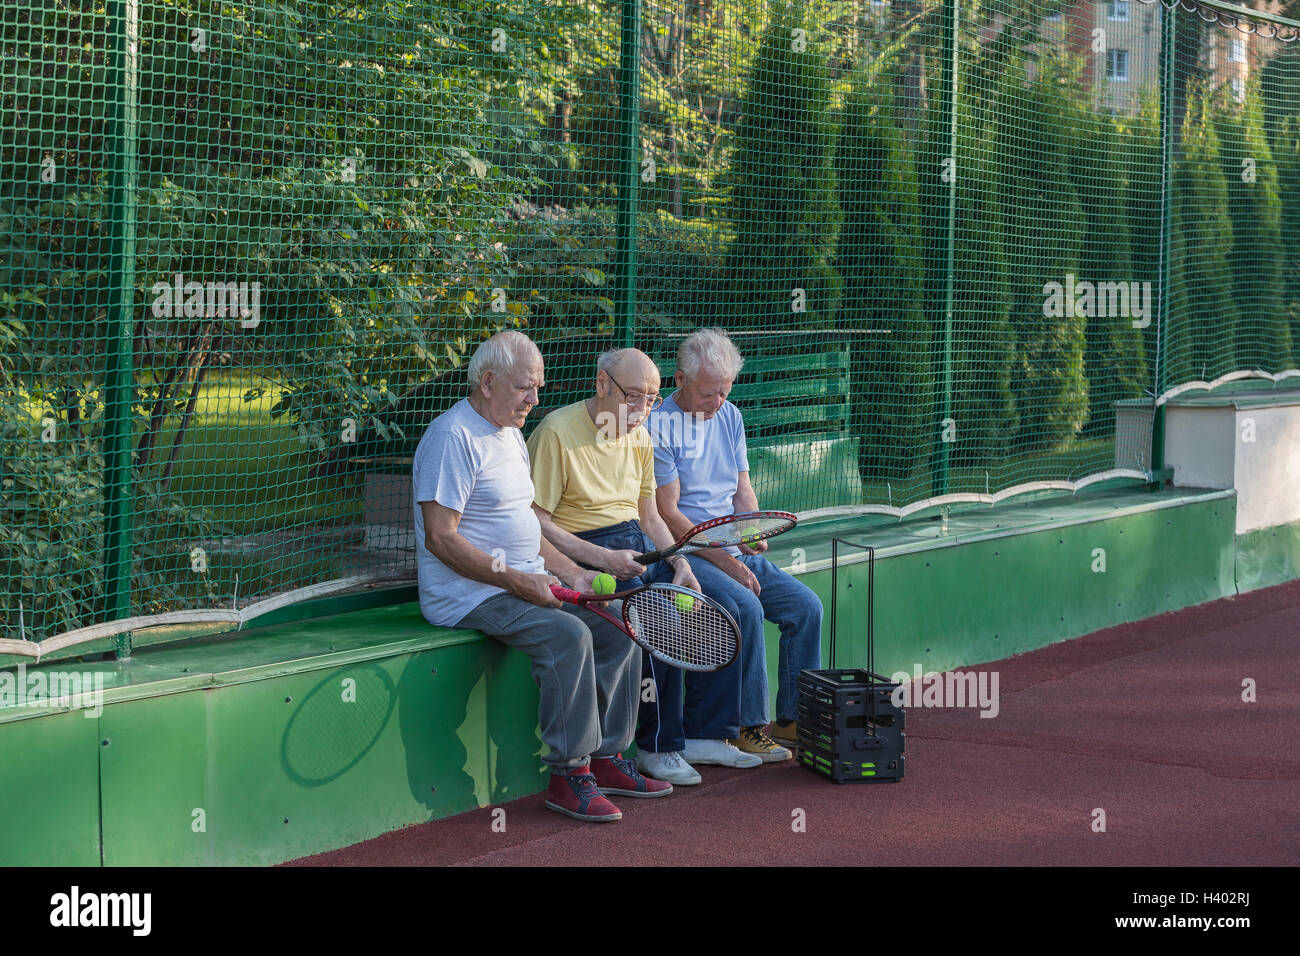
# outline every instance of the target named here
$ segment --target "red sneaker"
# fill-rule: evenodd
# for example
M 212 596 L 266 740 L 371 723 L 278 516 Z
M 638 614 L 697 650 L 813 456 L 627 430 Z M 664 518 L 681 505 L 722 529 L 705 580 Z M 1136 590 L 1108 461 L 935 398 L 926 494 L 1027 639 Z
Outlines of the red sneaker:
M 591 758 L 591 771 L 602 794 L 612 793 L 636 797 L 650 798 L 666 796 L 673 791 L 672 785 L 668 782 L 646 777 L 641 774 L 632 760 L 623 758 L 621 753 L 609 758 Z
M 622 812 L 602 795 L 589 768 L 584 766 L 575 768 L 567 774 L 551 774 L 547 795 L 546 807 L 580 820 L 592 822 L 612 822 L 621 819 Z

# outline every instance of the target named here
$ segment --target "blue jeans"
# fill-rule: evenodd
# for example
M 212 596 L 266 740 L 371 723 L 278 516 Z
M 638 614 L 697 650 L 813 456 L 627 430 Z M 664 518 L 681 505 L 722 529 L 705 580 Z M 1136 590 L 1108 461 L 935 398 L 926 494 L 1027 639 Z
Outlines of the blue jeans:
M 734 664 L 715 672 L 684 672 L 657 660 L 643 652 L 641 678 L 654 680 L 654 700 L 642 700 L 638 717 L 637 748 L 649 752 L 683 751 L 686 739 L 725 739 L 738 737 L 744 650 L 743 639 L 741 665 Z M 610 549 L 630 549 L 642 553 L 655 550 L 655 546 L 635 520 L 591 531 L 574 533 L 580 538 Z M 672 582 L 672 566 L 662 561 L 651 564 L 642 576 L 618 582 L 617 591 L 626 591 L 643 583 Z M 702 559 L 690 558 L 692 570 L 698 575 Z
M 772 620 L 780 629 L 777 676 L 776 718 L 780 720 L 797 719 L 798 675 L 802 669 L 820 669 L 821 649 L 822 604 L 814 592 L 761 555 L 742 555 L 737 558 L 748 567 L 758 580 L 761 593 L 757 595 L 708 562 L 692 555 L 691 565 L 704 593 L 725 606 L 740 626 L 742 638 L 742 688 L 740 712 L 740 726 L 767 725 L 769 696 L 763 629 L 764 618 Z

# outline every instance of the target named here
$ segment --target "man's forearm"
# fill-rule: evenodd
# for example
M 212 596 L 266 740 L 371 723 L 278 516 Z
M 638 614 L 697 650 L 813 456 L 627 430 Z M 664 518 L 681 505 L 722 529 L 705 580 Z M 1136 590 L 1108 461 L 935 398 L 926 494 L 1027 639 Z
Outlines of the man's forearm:
M 733 498 L 733 508 L 735 514 L 741 514 L 758 511 L 759 510 L 756 495 L 751 488 L 739 488 L 736 494 Z
M 456 531 L 437 535 L 431 532 L 426 535 L 426 547 L 440 561 L 460 576 L 483 583 L 511 590 L 518 575 L 522 573 L 514 570 L 477 547 Z
M 674 542 L 689 531 L 695 525 L 675 507 L 662 502 L 657 509 Z M 724 549 L 708 549 L 695 552 L 692 554 L 713 564 L 725 573 L 730 573 L 730 569 L 739 562 Z
M 674 542 L 686 534 L 695 525 L 674 507 L 667 506 L 661 503 L 657 509 L 664 524 Z
M 607 549 L 582 539 L 556 525 L 551 515 L 538 509 L 534 509 L 542 529 L 543 539 L 551 544 L 557 553 L 572 561 L 607 572 Z
M 571 583 L 581 574 L 583 569 L 555 546 L 543 535 L 541 541 L 540 552 L 547 570 L 564 581 Z
M 667 524 L 660 514 L 653 498 L 643 499 L 639 506 L 639 517 L 643 530 L 658 550 L 665 550 L 672 546 L 676 541 Z

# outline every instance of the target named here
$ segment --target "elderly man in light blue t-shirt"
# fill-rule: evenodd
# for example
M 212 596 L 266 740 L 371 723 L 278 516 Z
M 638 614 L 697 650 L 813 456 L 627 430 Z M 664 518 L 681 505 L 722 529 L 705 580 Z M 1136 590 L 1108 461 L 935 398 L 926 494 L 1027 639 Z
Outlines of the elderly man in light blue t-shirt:
M 495 335 L 477 349 L 467 367 L 472 393 L 429 425 L 417 448 L 413 466 L 414 503 L 420 607 L 431 624 L 479 630 L 529 655 L 540 694 L 539 717 L 551 777 L 545 806 L 581 820 L 602 822 L 620 819 L 622 814 L 604 794 L 657 798 L 673 791 L 670 783 L 646 778 L 621 754 L 632 742 L 639 697 L 641 651 L 622 631 L 592 612 L 560 602 L 549 589 L 557 583 L 589 593 L 595 572 L 585 570 L 554 548 L 545 538 L 532 507 L 535 496 L 527 450 L 520 432 L 544 382 L 541 353 L 524 334 L 510 330 Z
M 740 738 L 731 742 L 742 752 L 758 755 L 764 762 L 788 759 L 797 739 L 797 681 L 800 670 L 820 668 L 822 604 L 811 590 L 761 555 L 768 543 L 762 541 L 751 547 L 703 550 L 688 558 L 704 593 L 726 605 L 742 629 L 742 672 Z M 757 498 L 749 479 L 749 467 L 742 415 L 726 398 L 744 361 L 727 335 L 720 329 L 702 329 L 685 338 L 677 351 L 677 388 L 647 424 L 654 441 L 657 506 L 671 533 L 678 538 L 696 524 L 716 517 L 759 510 Z M 776 721 L 768 733 L 768 689 L 763 638 L 763 618 L 771 619 L 780 629 Z M 685 710 L 689 714 L 693 706 L 688 683 Z

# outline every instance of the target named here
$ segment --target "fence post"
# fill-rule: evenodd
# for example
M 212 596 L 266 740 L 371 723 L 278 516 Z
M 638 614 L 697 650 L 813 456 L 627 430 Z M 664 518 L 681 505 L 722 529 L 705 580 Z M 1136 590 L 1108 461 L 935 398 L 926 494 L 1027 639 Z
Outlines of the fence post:
M 944 306 L 943 317 L 942 392 L 941 421 L 952 417 L 953 382 L 953 322 L 955 267 L 955 237 L 957 181 L 961 173 L 957 164 L 958 98 L 958 84 L 960 0 L 950 0 L 947 28 L 942 37 L 941 57 L 946 66 L 946 75 L 939 82 L 948 84 L 943 101 L 950 138 L 947 157 L 952 160 L 948 193 Z M 949 443 L 943 439 L 944 429 L 940 426 L 932 478 L 932 494 L 936 496 L 947 494 L 949 486 L 950 456 Z
M 131 615 L 132 493 L 133 310 L 136 225 L 134 192 L 136 172 L 138 41 L 138 0 L 112 0 L 110 5 L 112 30 L 108 84 L 115 101 L 106 143 L 112 165 L 108 210 L 111 232 L 108 267 L 108 337 L 106 353 L 104 460 L 105 565 L 104 570 L 106 618 L 114 621 Z M 117 657 L 122 660 L 131 657 L 131 638 L 129 633 L 117 637 Z
M 640 126 L 639 111 L 639 39 L 641 23 L 641 0 L 623 0 L 622 9 L 619 93 L 620 101 L 620 141 L 622 153 L 619 172 L 620 183 L 617 216 L 617 237 L 615 275 L 615 343 L 621 347 L 632 346 L 635 321 L 637 268 L 636 235 L 640 164 L 639 147 Z
M 1157 339 L 1153 372 L 1153 403 L 1165 389 L 1166 353 L 1168 337 L 1171 218 L 1172 127 L 1173 117 L 1172 85 L 1176 66 L 1177 4 L 1163 10 L 1160 36 L 1161 48 L 1159 61 L 1160 101 L 1161 211 L 1157 284 L 1158 301 L 1157 314 Z M 1165 405 L 1153 408 L 1150 469 L 1154 472 L 1164 469 Z

